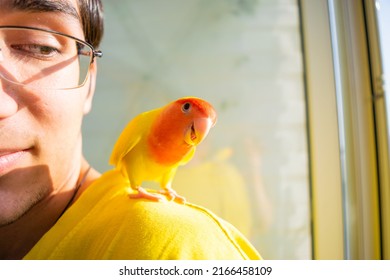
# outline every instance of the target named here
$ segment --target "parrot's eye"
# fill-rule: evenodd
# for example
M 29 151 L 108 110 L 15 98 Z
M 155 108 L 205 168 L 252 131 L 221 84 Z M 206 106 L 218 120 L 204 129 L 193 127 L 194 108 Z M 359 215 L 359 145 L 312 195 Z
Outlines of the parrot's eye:
M 192 105 L 188 102 L 184 104 L 183 103 L 182 110 L 182 111 L 186 113 L 187 112 L 190 110 L 191 106 Z

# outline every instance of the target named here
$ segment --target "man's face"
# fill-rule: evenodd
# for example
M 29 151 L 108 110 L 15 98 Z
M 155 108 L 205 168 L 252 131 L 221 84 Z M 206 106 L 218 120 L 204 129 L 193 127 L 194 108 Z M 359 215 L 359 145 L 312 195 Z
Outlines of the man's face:
M 57 91 L 43 88 L 30 88 L 10 83 L 0 78 L 0 227 L 16 220 L 44 198 L 74 187 L 80 171 L 81 157 L 81 126 L 83 115 L 89 112 L 94 88 L 95 70 L 95 65 L 92 65 L 89 79 L 83 87 L 77 89 Z M 0 7 L 0 26 L 12 25 L 36 27 L 53 30 L 84 39 L 82 28 L 79 19 L 67 13 L 57 12 L 42 12 L 13 9 L 2 3 L 12 3 L 12 0 L 2 0 Z M 63 69 L 63 76 L 77 70 L 71 68 L 76 66 L 72 64 Z M 64 1 L 77 11 L 75 0 Z

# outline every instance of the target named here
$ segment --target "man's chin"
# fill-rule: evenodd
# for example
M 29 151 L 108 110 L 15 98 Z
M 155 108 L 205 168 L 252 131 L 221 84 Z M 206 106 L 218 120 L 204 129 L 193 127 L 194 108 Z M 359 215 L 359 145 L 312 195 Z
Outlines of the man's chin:
M 42 199 L 43 195 L 38 195 L 33 198 L 29 201 L 24 201 L 23 203 L 19 200 L 13 203 L 12 203 L 9 199 L 7 203 L 3 203 L 2 199 L 0 199 L 1 206 L 0 207 L 0 228 L 4 228 L 5 227 L 13 224 L 20 220 Z M 0 191 L 0 196 L 2 196 L 1 193 Z
M 52 187 L 52 182 L 47 167 L 43 166 L 35 166 L 33 167 L 16 169 L 0 177 L 0 228 L 13 224 L 21 219 L 33 208 L 49 194 Z

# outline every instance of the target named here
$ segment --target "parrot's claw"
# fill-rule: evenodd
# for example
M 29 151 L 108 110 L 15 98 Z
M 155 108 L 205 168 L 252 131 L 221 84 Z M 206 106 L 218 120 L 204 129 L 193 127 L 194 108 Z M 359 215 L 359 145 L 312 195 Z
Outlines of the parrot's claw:
M 163 189 L 165 190 L 160 190 L 159 193 L 160 193 L 167 196 L 171 202 L 173 200 L 179 202 L 177 203 L 185 204 L 186 202 L 186 201 L 185 197 L 181 196 L 182 195 L 177 194 L 177 192 L 171 189 Z
M 165 197 L 160 196 L 162 195 L 150 193 L 143 188 L 139 187 L 136 193 L 133 193 L 129 194 L 129 197 L 132 198 L 138 198 L 136 199 L 142 198 L 154 201 L 159 202 L 165 199 L 163 198 Z

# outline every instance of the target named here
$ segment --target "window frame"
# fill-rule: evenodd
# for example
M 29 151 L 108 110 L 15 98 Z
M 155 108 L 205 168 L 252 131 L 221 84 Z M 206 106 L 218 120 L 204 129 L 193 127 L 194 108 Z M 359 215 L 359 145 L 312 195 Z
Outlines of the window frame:
M 382 259 L 381 243 L 383 236 L 381 232 L 380 177 L 377 171 L 386 167 L 378 165 L 378 153 L 377 116 L 374 111 L 375 98 L 372 93 L 372 76 L 366 25 L 364 1 L 347 0 L 343 1 L 327 0 L 301 0 L 302 31 L 306 76 L 306 88 L 308 112 L 311 171 L 313 232 L 313 259 Z
M 339 149 L 337 112 L 334 75 L 332 61 L 332 51 L 326 0 L 302 0 L 299 2 L 301 13 L 303 46 L 307 103 L 309 146 L 312 213 L 312 247 L 314 259 L 342 259 L 344 254 L 342 206 L 340 153 Z
M 378 18 L 375 1 L 368 1 L 363 1 L 366 20 L 370 62 L 371 72 L 371 84 L 373 95 L 377 143 L 379 188 L 380 201 L 381 229 L 381 237 L 382 259 L 390 259 L 390 172 L 389 128 L 388 124 L 390 117 L 390 112 L 386 111 L 385 95 L 390 93 L 386 93 L 384 87 L 384 72 L 383 70 L 379 29 Z

